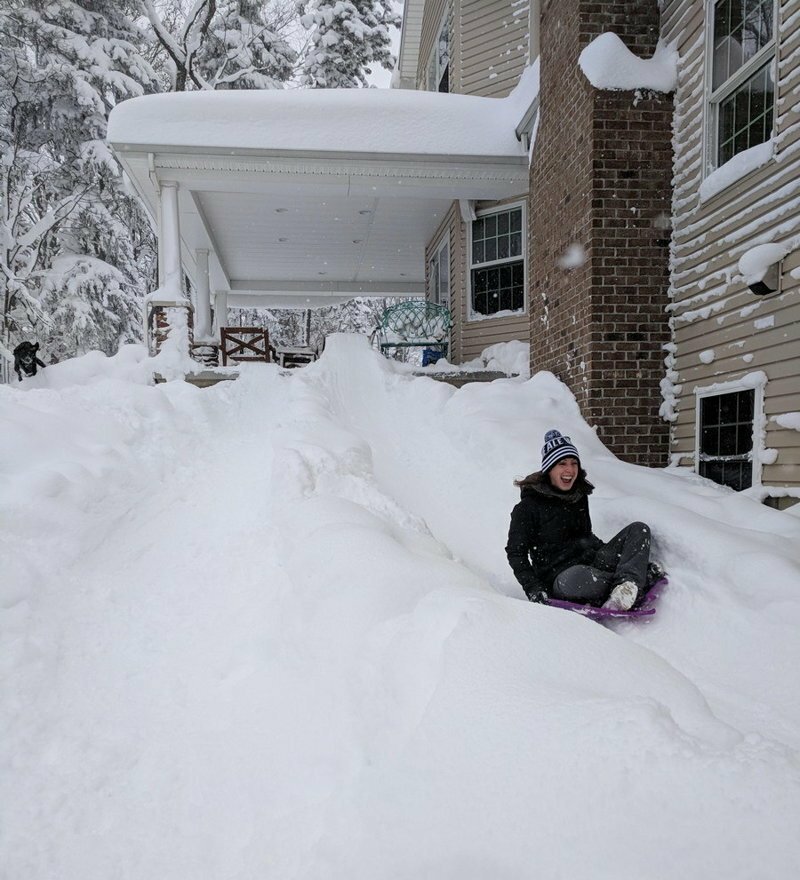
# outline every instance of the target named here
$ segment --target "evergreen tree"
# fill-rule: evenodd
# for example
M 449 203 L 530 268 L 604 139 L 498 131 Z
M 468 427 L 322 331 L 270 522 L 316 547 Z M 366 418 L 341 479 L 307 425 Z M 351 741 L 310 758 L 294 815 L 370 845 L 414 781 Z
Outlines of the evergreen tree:
M 151 25 L 160 53 L 154 58 L 166 72 L 168 81 L 165 85 L 167 90 L 280 88 L 292 77 L 297 56 L 284 35 L 295 15 L 291 3 L 286 0 L 197 0 L 189 7 L 181 0 L 158 3 L 154 0 L 139 0 L 140 9 Z
M 393 11 L 391 0 L 299 0 L 298 8 L 301 13 L 301 23 L 310 35 L 310 45 L 304 59 L 301 80 L 304 85 L 316 88 L 347 88 L 368 86 L 367 76 L 372 72 L 372 65 L 379 64 L 388 69 L 392 68 L 395 60 L 390 51 L 390 28 L 399 26 L 401 18 Z
M 115 103 L 156 87 L 155 74 L 138 51 L 142 35 L 125 12 L 125 4 L 111 0 L 8 0 L 0 12 L 0 192 L 0 288 L 3 308 L 2 353 L 7 360 L 15 343 L 28 334 L 38 333 L 47 348 L 70 308 L 75 311 L 76 325 L 88 330 L 87 316 L 105 315 L 103 284 L 116 277 L 122 300 L 114 331 L 117 338 L 133 339 L 141 335 L 137 303 L 148 281 L 143 277 L 152 263 L 153 238 L 137 205 L 123 189 L 119 165 L 104 142 L 107 117 Z M 62 301 L 50 270 L 57 258 L 82 259 L 81 271 L 69 275 L 69 292 Z M 61 354 L 75 353 L 76 349 L 67 350 L 59 344 Z M 89 335 L 103 337 L 99 327 Z

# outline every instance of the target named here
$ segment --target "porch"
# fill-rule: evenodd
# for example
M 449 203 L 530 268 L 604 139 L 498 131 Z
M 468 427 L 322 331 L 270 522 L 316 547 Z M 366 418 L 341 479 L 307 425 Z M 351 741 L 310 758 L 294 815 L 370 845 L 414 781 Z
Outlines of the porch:
M 128 100 L 113 110 L 107 137 L 133 187 L 158 229 L 159 280 L 151 302 L 192 306 L 194 346 L 218 346 L 231 308 L 316 308 L 338 304 L 357 296 L 426 298 L 425 247 L 453 202 L 458 202 L 465 221 L 473 218 L 475 200 L 499 200 L 528 192 L 528 160 L 523 122 L 531 126 L 534 97 L 521 88 L 505 99 L 394 90 L 315 90 L 162 94 Z

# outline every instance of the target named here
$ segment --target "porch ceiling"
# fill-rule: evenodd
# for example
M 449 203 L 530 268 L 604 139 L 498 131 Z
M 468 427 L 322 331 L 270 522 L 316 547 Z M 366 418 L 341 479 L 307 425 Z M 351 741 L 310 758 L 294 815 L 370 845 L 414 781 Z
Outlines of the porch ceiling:
M 160 127 L 143 123 L 139 130 L 130 114 L 115 125 L 113 115 L 108 137 L 133 186 L 155 220 L 158 215 L 159 185 L 167 181 L 178 182 L 182 262 L 189 277 L 196 278 L 196 250 L 209 250 L 211 290 L 228 292 L 229 306 L 294 304 L 298 307 L 329 304 L 359 295 L 392 296 L 424 296 L 425 247 L 454 200 L 499 199 L 527 192 L 528 158 L 511 131 L 494 140 L 477 134 L 475 152 L 470 154 L 470 140 L 460 141 L 459 154 L 435 152 L 431 133 L 419 136 L 425 151 L 411 152 L 414 124 L 425 125 L 425 118 L 394 119 L 395 131 L 404 130 L 403 138 L 371 139 L 359 152 L 350 129 L 339 118 L 324 150 L 324 120 L 318 120 L 312 138 L 298 125 L 299 149 L 289 149 L 284 124 L 280 146 L 270 139 L 262 118 L 258 122 L 266 134 L 226 137 L 219 118 L 203 134 L 201 121 L 192 128 L 189 144 L 179 142 L 175 126 L 159 138 Z M 489 104 L 459 103 L 456 109 L 469 108 L 474 120 L 481 109 L 497 114 L 501 100 L 474 99 Z M 189 119 L 185 94 L 177 105 Z M 364 125 L 364 117 L 354 114 L 352 125 Z M 125 102 L 117 111 L 150 98 Z M 431 102 L 426 96 L 424 106 L 443 106 L 441 102 Z M 281 109 L 286 109 L 286 95 L 280 95 Z M 406 109 L 423 106 L 413 99 Z M 495 155 L 486 148 L 501 144 Z M 163 113 L 165 96 L 157 96 Z M 374 90 L 365 99 L 374 103 Z M 455 146 L 451 131 L 448 147 Z

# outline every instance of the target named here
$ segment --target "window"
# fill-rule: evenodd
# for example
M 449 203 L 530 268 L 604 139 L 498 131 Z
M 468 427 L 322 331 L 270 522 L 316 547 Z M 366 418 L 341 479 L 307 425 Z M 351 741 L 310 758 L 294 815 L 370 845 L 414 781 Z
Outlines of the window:
M 748 389 L 734 392 L 698 397 L 699 450 L 697 471 L 703 476 L 737 490 L 749 488 L 753 483 L 753 446 L 755 403 L 755 389 Z
M 427 87 L 429 91 L 450 92 L 449 72 L 450 62 L 450 18 L 448 13 L 442 22 L 436 42 L 432 51 L 428 67 L 428 80 Z
M 449 308 L 449 242 L 446 237 L 438 246 L 429 265 L 429 297 L 430 301 Z
M 722 165 L 738 153 L 768 140 L 772 133 L 774 102 L 774 59 L 775 51 L 774 28 L 775 0 L 718 0 L 713 5 L 710 109 L 712 124 L 713 157 L 715 166 Z
M 523 254 L 523 206 L 509 208 L 484 214 L 472 222 L 470 257 L 471 305 L 473 315 L 492 315 L 502 312 L 523 312 L 525 307 L 525 266 Z

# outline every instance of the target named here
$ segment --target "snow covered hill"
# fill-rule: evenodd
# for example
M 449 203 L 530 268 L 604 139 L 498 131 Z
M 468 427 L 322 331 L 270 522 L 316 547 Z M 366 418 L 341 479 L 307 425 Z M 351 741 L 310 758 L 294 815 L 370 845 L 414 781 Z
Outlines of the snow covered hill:
M 646 470 L 616 461 L 583 421 L 569 392 L 549 374 L 453 389 L 390 365 L 357 337 L 337 336 L 319 363 L 290 374 L 256 364 L 236 381 L 202 391 L 178 381 L 151 387 L 142 350 L 131 346 L 111 360 L 95 354 L 52 368 L 20 387 L 0 387 L 0 843 L 3 880 L 138 880 L 456 878 L 463 880 L 679 878 L 796 878 L 800 870 L 800 521 L 679 470 Z M 542 435 L 554 426 L 571 435 L 597 490 L 592 498 L 595 532 L 606 538 L 631 519 L 648 520 L 671 579 L 655 620 L 604 627 L 576 615 L 524 602 L 503 553 L 516 478 L 538 468 Z

